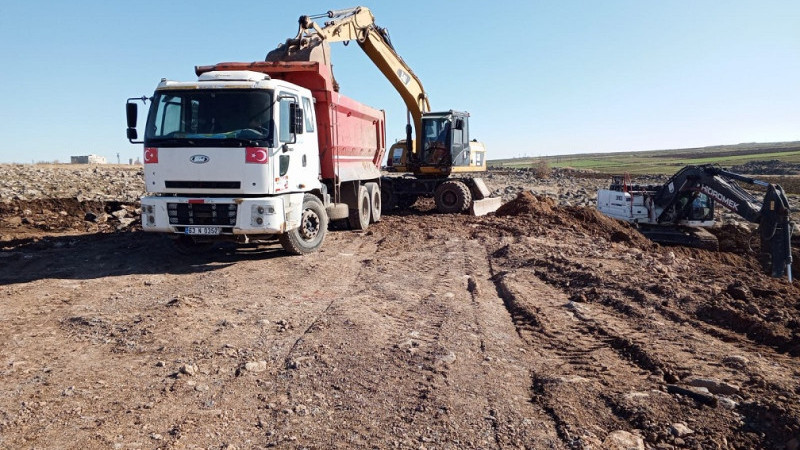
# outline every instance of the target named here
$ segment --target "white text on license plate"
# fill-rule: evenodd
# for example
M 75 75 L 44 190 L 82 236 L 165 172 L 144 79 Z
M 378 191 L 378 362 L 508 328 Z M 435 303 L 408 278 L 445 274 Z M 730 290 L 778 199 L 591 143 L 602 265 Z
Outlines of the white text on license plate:
M 220 227 L 185 227 L 185 234 L 190 235 L 220 235 Z

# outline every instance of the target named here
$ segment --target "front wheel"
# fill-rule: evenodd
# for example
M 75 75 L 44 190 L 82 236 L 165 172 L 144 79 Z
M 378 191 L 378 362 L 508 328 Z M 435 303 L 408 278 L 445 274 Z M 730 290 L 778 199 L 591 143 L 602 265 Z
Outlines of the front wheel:
M 463 182 L 456 180 L 452 180 L 441 183 L 435 190 L 434 195 L 435 202 L 437 209 L 440 213 L 448 214 L 459 213 L 469 208 L 472 201 L 471 193 L 468 187 Z
M 328 218 L 322 203 L 317 197 L 311 194 L 305 194 L 303 202 L 303 212 L 301 218 L 300 226 L 279 236 L 279 241 L 285 251 L 291 254 L 298 255 L 306 254 L 315 252 L 322 246 L 328 227 Z

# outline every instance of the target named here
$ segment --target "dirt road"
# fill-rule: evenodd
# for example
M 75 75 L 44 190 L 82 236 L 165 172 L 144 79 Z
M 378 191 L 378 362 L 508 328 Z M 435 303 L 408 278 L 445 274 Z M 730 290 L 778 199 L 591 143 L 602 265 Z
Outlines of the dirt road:
M 331 232 L 320 254 L 287 258 L 277 247 L 221 248 L 204 256 L 177 256 L 162 237 L 137 232 L 40 231 L 34 240 L 19 226 L 0 254 L 0 448 L 14 448 L 532 448 L 797 448 L 800 431 L 800 288 L 765 277 L 751 259 L 735 254 L 657 247 L 625 227 L 580 207 L 556 207 L 552 201 L 525 195 L 491 217 L 435 215 L 423 204 L 409 214 L 389 216 L 365 233 Z

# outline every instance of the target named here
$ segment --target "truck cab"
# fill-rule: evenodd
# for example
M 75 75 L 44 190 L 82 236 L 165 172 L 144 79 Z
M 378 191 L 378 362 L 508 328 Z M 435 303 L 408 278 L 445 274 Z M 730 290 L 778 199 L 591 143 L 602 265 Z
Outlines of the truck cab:
M 162 80 L 152 97 L 127 99 L 128 137 L 131 142 L 144 144 L 144 170 L 147 195 L 142 198 L 142 221 L 144 231 L 167 233 L 174 237 L 179 249 L 200 246 L 222 239 L 246 242 L 278 239 L 286 251 L 293 254 L 311 253 L 320 248 L 326 234 L 329 220 L 347 220 L 351 228 L 365 230 L 369 224 L 380 220 L 381 194 L 379 164 L 385 152 L 385 113 L 344 96 L 335 90 L 329 67 L 315 62 L 257 62 L 232 62 L 196 67 L 197 81 L 185 82 Z M 137 100 L 151 103 L 142 141 L 136 141 Z
M 301 219 L 303 198 L 306 192 L 323 190 L 321 185 L 313 98 L 309 90 L 285 81 L 271 79 L 267 74 L 249 71 L 214 71 L 201 74 L 196 82 L 161 81 L 153 95 L 144 133 L 144 172 L 147 195 L 142 198 L 144 230 L 192 236 L 278 234 L 297 227 Z

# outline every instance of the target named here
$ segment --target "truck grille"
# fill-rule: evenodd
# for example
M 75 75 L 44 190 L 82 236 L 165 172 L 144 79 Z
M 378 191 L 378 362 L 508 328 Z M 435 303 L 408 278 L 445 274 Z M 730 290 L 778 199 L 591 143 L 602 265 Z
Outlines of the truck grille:
M 165 188 L 184 189 L 240 189 L 241 185 L 240 181 L 165 181 Z
M 167 203 L 170 225 L 208 225 L 231 226 L 236 224 L 237 204 L 213 204 L 209 203 L 197 204 L 173 203 Z

